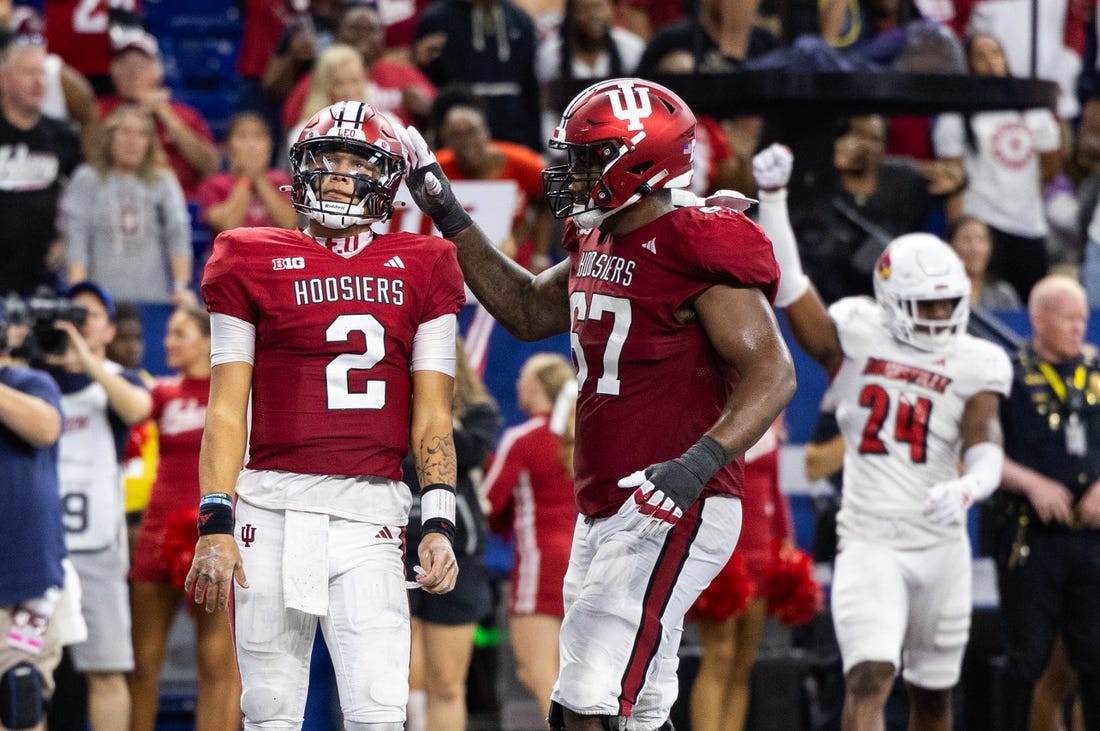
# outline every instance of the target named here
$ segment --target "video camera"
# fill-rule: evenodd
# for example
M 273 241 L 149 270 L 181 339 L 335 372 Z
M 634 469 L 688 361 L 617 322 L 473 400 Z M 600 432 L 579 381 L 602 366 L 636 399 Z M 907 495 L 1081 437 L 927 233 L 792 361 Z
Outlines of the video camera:
M 10 295 L 2 302 L 8 323 L 14 326 L 27 326 L 28 332 L 24 342 L 11 350 L 13 357 L 24 359 L 33 364 L 41 364 L 47 355 L 62 355 L 68 346 L 67 334 L 53 325 L 55 321 L 68 321 L 79 327 L 84 323 L 88 313 L 85 308 L 69 299 L 50 296 L 34 296 L 24 299 L 17 295 Z

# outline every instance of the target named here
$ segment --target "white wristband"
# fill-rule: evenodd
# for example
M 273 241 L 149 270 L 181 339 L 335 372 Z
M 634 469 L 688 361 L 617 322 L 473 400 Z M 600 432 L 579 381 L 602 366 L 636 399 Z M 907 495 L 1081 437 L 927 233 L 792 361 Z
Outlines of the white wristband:
M 454 525 L 456 521 L 456 494 L 454 488 L 443 485 L 433 485 L 421 494 L 421 519 L 422 525 L 431 519 L 440 518 Z
M 972 497 L 973 501 L 979 501 L 986 498 L 994 492 L 1001 482 L 1004 459 L 1004 451 L 1002 446 L 991 442 L 982 442 L 969 447 L 963 455 L 964 470 L 963 475 L 973 479 L 975 487 Z

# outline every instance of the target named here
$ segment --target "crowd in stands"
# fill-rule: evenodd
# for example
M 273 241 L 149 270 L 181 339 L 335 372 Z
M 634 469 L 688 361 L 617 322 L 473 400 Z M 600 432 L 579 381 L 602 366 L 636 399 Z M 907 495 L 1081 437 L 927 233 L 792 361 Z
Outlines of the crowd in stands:
M 1092 308 L 1100 307 L 1100 93 L 1098 85 L 1096 4 L 1078 0 L 1039 1 L 1038 58 L 1031 58 L 1030 0 L 814 0 L 799 20 L 794 0 L 225 0 L 120 0 L 91 4 L 74 0 L 0 1 L 0 295 L 82 295 L 108 321 L 93 348 L 108 348 L 127 384 L 141 383 L 140 318 L 125 304 L 173 304 L 167 362 L 179 375 L 128 407 L 109 402 L 111 435 L 132 424 L 124 475 L 153 492 L 132 570 L 133 652 L 77 660 L 88 677 L 93 730 L 151 728 L 156 714 L 156 680 L 182 585 L 155 559 L 171 516 L 157 490 L 197 491 L 197 486 L 151 483 L 159 429 L 162 462 L 197 460 L 201 384 L 208 378 L 209 325 L 196 293 L 213 237 L 237 226 L 297 228 L 302 222 L 290 203 L 287 151 L 313 113 L 339 100 L 358 99 L 425 133 L 451 181 L 514 181 L 517 192 L 500 247 L 536 274 L 564 256 L 544 197 L 541 170 L 554 160 L 547 143 L 562 109 L 551 89 L 556 82 L 653 74 L 750 73 L 756 68 L 887 73 L 894 70 L 1045 79 L 1059 84 L 1055 108 L 894 117 L 871 113 L 844 118 L 834 131 L 831 168 L 809 172 L 823 180 L 827 226 L 793 188 L 789 205 L 803 260 L 826 302 L 871 291 L 870 271 L 890 238 L 925 230 L 946 238 L 965 264 L 974 307 L 1019 310 L 1035 284 L 1053 269 L 1081 278 Z M 519 678 L 545 708 L 557 666 L 556 634 L 562 615 L 560 587 L 574 507 L 538 496 L 570 487 L 569 428 L 551 419 L 569 377 L 566 360 L 539 355 L 514 376 L 527 422 L 500 434 L 499 412 L 477 375 L 485 363 L 476 360 L 460 371 L 454 417 L 461 486 L 471 524 L 459 528 L 462 581 L 483 580 L 459 596 L 428 597 L 415 611 L 414 687 L 427 693 L 421 728 L 459 728 L 475 625 L 492 609 L 481 555 L 487 527 L 515 538 L 516 562 L 509 601 Z M 699 114 L 692 188 L 698 195 L 729 187 L 754 195 L 751 157 L 774 137 L 767 113 L 720 118 Z M 199 622 L 200 729 L 224 731 L 237 708 L 212 675 L 232 666 L 225 615 Z M 732 661 L 734 623 L 710 622 L 706 640 L 717 648 L 706 669 L 712 682 L 692 704 L 731 696 L 744 716 L 746 664 Z M 739 637 L 754 654 L 765 612 L 756 599 Z M 133 714 L 111 715 L 103 704 L 127 703 L 120 673 L 128 673 Z M 136 527 L 144 501 L 140 497 L 124 506 Z M 89 617 L 88 634 L 105 631 Z M 779 425 L 768 435 L 777 450 Z

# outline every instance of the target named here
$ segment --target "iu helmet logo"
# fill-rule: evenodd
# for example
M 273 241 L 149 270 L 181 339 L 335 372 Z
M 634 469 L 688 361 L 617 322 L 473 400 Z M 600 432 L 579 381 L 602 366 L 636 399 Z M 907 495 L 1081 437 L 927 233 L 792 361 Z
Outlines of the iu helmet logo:
M 606 92 L 611 106 L 612 112 L 616 118 L 628 122 L 626 130 L 630 131 L 643 130 L 641 120 L 650 117 L 652 110 L 648 87 L 643 86 L 635 87 L 633 81 L 626 80 L 613 89 Z

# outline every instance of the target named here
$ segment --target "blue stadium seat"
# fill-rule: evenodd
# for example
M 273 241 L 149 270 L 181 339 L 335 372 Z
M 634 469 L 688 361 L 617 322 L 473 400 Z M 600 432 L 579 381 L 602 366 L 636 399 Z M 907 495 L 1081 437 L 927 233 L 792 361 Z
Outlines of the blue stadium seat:
M 175 15 L 168 23 L 168 32 L 175 35 L 215 34 L 240 38 L 241 32 L 241 22 L 239 12 L 234 4 L 219 12 L 201 13 L 189 7 L 188 12 Z
M 195 108 L 204 118 L 214 135 L 216 140 L 222 141 L 230 118 L 235 111 L 236 95 L 235 90 L 207 91 L 198 91 L 186 89 L 179 89 L 174 92 L 173 96 L 174 100 L 187 104 Z
M 239 51 L 239 43 L 236 39 L 216 36 L 180 35 L 172 38 L 173 54 L 180 88 L 194 91 L 235 89 L 237 84 L 236 71 L 236 64 Z

